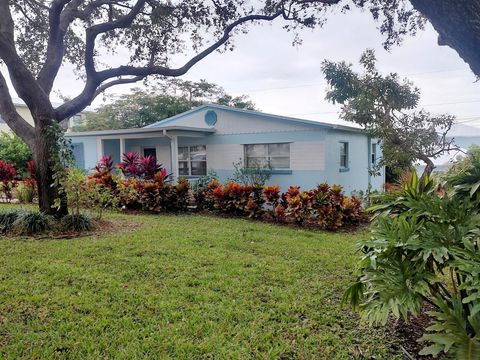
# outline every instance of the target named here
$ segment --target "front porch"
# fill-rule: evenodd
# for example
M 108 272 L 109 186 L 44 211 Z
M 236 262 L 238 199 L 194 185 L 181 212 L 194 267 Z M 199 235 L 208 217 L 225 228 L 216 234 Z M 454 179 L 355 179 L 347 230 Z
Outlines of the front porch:
M 112 157 L 115 165 L 122 161 L 122 154 L 130 152 L 138 153 L 141 156 L 151 155 L 156 157 L 158 162 L 173 176 L 174 180 L 181 176 L 190 176 L 201 175 L 196 168 L 200 167 L 203 160 L 206 167 L 206 151 L 198 151 L 195 155 L 197 161 L 190 161 L 190 144 L 197 142 L 196 139 L 204 138 L 212 134 L 215 130 L 200 128 L 193 128 L 166 127 L 162 128 L 148 128 L 121 130 L 101 131 L 84 132 L 76 134 L 72 133 L 68 134 L 74 144 L 78 139 L 86 137 L 94 137 L 96 148 L 95 159 L 89 159 L 88 164 L 95 163 L 107 154 Z M 84 153 L 92 153 L 91 149 L 84 149 Z

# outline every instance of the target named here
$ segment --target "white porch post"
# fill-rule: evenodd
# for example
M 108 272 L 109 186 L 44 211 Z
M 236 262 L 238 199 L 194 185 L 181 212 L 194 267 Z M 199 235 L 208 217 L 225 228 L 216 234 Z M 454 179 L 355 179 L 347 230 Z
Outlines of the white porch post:
M 125 152 L 125 138 L 121 138 L 119 139 L 120 145 L 120 161 L 122 161 L 122 157 Z
M 178 156 L 178 137 L 175 135 L 170 137 L 171 153 L 171 166 L 173 178 L 174 181 L 177 181 L 179 175 Z
M 103 139 L 99 137 L 98 139 L 97 137 L 97 161 L 98 161 L 104 156 L 103 143 Z

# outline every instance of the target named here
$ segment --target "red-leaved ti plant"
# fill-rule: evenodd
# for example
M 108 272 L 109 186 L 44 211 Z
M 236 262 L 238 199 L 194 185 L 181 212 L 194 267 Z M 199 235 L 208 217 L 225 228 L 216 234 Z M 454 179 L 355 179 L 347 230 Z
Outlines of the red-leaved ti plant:
M 142 174 L 140 174 L 139 161 L 139 156 L 138 154 L 133 152 L 128 152 L 130 153 L 124 153 L 122 156 L 122 161 L 119 165 L 118 163 L 118 168 L 120 169 L 124 176 L 128 178 L 134 177 L 138 177 Z
M 27 176 L 23 179 L 23 183 L 34 191 L 35 191 L 37 182 L 36 179 L 36 166 L 35 161 L 31 160 L 27 162 Z
M 0 160 L 0 181 L 2 189 L 1 189 L 7 201 L 10 202 L 12 198 L 12 191 L 15 186 L 15 179 L 17 172 L 15 167 L 13 163 L 7 162 Z
M 142 157 L 137 160 L 137 175 L 141 177 L 142 179 L 146 180 L 150 180 L 154 178 L 156 173 L 162 171 L 162 165 L 157 163 L 156 157 L 151 155 Z

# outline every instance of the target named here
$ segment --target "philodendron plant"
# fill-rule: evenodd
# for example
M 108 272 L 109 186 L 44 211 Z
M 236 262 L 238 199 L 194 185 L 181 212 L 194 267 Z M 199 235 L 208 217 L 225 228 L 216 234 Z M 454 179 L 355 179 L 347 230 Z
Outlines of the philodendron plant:
M 345 297 L 361 315 L 371 323 L 386 323 L 391 316 L 407 319 L 409 314 L 418 315 L 426 302 L 433 321 L 419 341 L 426 343 L 420 355 L 437 355 L 444 353 L 449 357 L 457 359 L 480 359 L 480 206 L 476 196 L 478 179 L 468 178 L 472 188 L 465 193 L 466 184 L 459 181 L 457 175 L 455 186 L 447 181 L 441 189 L 426 177 L 419 179 L 414 172 L 411 180 L 393 200 L 390 193 L 387 201 L 371 208 L 374 218 L 371 228 L 371 237 L 360 244 L 361 258 L 359 262 L 357 281 L 347 290 Z

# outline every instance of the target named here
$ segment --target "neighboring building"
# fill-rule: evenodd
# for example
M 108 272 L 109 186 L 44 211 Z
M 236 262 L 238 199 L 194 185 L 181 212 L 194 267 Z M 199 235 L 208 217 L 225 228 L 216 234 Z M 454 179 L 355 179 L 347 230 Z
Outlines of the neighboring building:
M 365 190 L 371 185 L 372 189 L 382 189 L 384 181 L 384 169 L 378 177 L 370 176 L 369 168 L 382 156 L 380 146 L 361 130 L 357 128 L 274 115 L 216 105 L 205 105 L 148 126 L 144 128 L 70 133 L 65 135 L 72 140 L 77 166 L 90 170 L 103 155 L 111 155 L 116 163 L 120 162 L 122 152 L 137 152 L 142 155 L 153 155 L 176 177 L 197 178 L 206 175 L 208 170 L 213 169 L 222 182 L 232 176 L 234 169 L 233 163 L 242 160 L 246 165 L 256 162 L 268 162 L 273 171 L 269 183 L 280 185 L 284 191 L 289 185 L 298 185 L 305 189 L 311 188 L 322 182 L 342 185 L 347 192 Z
M 461 124 L 454 124 L 448 134 L 448 138 L 454 140 L 454 142 L 460 149 L 442 155 L 433 160 L 435 167 L 434 172 L 445 172 L 456 160 L 461 159 L 472 145 L 480 145 L 480 128 L 478 127 L 466 125 L 459 123 Z M 422 174 L 425 168 L 425 163 L 414 164 L 418 174 Z
M 16 108 L 18 114 L 29 123 L 34 126 L 34 121 L 32 116 L 26 104 L 22 100 L 18 99 L 14 99 L 14 104 Z M 68 131 L 75 126 L 81 125 L 85 120 L 85 115 L 88 110 L 73 116 L 61 123 L 64 129 Z M 0 115 L 0 131 L 9 131 L 10 129 L 3 119 L 2 119 Z

